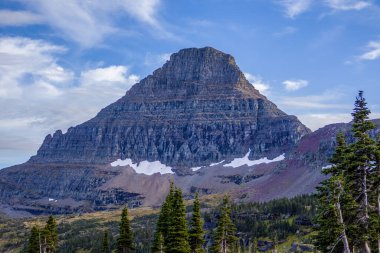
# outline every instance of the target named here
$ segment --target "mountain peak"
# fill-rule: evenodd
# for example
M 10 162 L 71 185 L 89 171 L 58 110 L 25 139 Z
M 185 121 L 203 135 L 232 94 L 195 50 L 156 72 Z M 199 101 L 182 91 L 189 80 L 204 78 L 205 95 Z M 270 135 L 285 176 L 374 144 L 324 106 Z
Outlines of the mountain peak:
M 246 79 L 232 56 L 210 47 L 184 49 L 172 55 L 164 65 L 132 87 L 121 99 L 101 110 L 96 117 L 80 125 L 70 129 L 66 134 L 56 134 L 51 138 L 46 138 L 36 156 L 31 158 L 29 162 L 46 163 L 109 163 L 119 159 L 129 158 L 135 161 L 156 161 L 178 168 L 187 168 L 206 165 L 211 163 L 244 155 L 250 150 L 250 158 L 279 155 L 292 146 L 309 131 L 296 117 L 288 115 L 278 109 L 276 105 L 260 94 Z
M 246 96 L 256 98 L 262 97 L 256 89 L 247 81 L 242 72 L 237 65 L 233 56 L 222 52 L 211 47 L 205 47 L 203 48 L 191 48 L 183 49 L 178 52 L 171 55 L 169 60 L 160 68 L 134 86 L 129 93 L 138 100 L 166 99 L 191 98 L 196 96 L 198 99 L 211 97 L 226 98 Z
M 242 74 L 235 62 L 234 58 L 230 55 L 222 52 L 211 47 L 205 47 L 203 48 L 193 48 L 183 49 L 176 53 L 172 54 L 169 61 L 163 66 L 162 70 L 166 72 L 171 72 L 171 76 L 182 81 L 197 81 L 205 83 L 216 83 L 220 84 L 225 83 L 236 83 L 240 77 L 241 78 Z

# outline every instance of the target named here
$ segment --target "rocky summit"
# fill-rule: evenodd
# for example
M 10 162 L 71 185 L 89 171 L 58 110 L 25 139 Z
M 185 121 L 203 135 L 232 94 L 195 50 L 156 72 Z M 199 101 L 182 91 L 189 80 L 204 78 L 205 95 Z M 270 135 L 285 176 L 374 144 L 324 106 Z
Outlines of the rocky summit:
M 67 132 L 58 131 L 46 137 L 36 155 L 25 163 L 0 170 L 0 210 L 11 214 L 69 213 L 116 208 L 127 203 L 131 206 L 148 205 L 159 205 L 168 191 L 171 179 L 181 187 L 190 198 L 195 191 L 205 194 L 231 191 L 238 199 L 265 200 L 282 196 L 290 196 L 310 192 L 321 177 L 320 168 L 308 167 L 301 154 L 294 155 L 301 139 L 306 141 L 311 132 L 294 116 L 287 115 L 258 91 L 247 80 L 237 65 L 233 57 L 210 47 L 185 49 L 173 54 L 164 65 L 132 87 L 122 98 L 103 109 L 93 118 L 82 124 L 69 128 Z M 309 172 L 315 176 L 309 180 L 309 186 L 300 187 L 299 177 L 308 178 Z M 165 173 L 157 169 L 165 165 Z
M 274 157 L 294 146 L 300 138 L 310 132 L 296 117 L 287 115 L 254 88 L 243 75 L 232 56 L 210 47 L 184 49 L 172 55 L 163 66 L 135 85 L 119 100 L 100 111 L 96 117 L 80 125 L 71 128 L 64 134 L 60 131 L 46 137 L 36 156 L 32 157 L 28 163 L 75 163 L 106 164 L 119 159 L 130 158 L 134 161 L 159 161 L 176 169 L 197 166 L 203 166 L 211 163 L 244 155 L 251 149 L 250 158 L 254 159 L 266 156 Z

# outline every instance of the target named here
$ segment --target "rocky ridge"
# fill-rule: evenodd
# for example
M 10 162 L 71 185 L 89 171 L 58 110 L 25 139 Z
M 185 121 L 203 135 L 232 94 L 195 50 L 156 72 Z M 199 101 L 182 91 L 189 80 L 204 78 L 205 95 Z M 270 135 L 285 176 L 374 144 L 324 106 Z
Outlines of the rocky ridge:
M 172 55 L 167 63 L 131 88 L 124 97 L 100 111 L 96 117 L 78 126 L 71 128 L 64 134 L 60 131 L 46 137 L 36 156 L 32 157 L 28 163 L 86 163 L 107 164 L 118 159 L 130 158 L 134 161 L 158 161 L 176 168 L 186 168 L 205 165 L 245 154 L 251 149 L 251 159 L 277 155 L 294 146 L 302 136 L 310 132 L 296 117 L 287 115 L 254 88 L 246 79 L 236 64 L 233 57 L 212 48 L 184 49 Z

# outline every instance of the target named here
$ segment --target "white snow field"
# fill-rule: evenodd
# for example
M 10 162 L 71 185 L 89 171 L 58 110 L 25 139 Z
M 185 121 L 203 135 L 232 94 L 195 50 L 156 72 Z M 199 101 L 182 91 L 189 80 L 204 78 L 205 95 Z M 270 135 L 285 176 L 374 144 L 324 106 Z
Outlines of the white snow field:
M 281 161 L 285 159 L 285 154 L 283 154 L 271 160 L 266 157 L 258 159 L 259 160 L 249 160 L 249 158 L 248 158 L 251 151 L 250 149 L 249 151 L 244 157 L 240 158 L 236 158 L 229 163 L 222 166 L 227 167 L 231 167 L 235 168 L 240 167 L 244 165 L 251 166 L 260 164 L 265 163 L 269 163 Z
M 174 174 L 171 167 L 167 166 L 159 161 L 150 162 L 148 161 L 143 161 L 139 163 L 133 163 L 131 159 L 127 159 L 123 160 L 119 159 L 111 163 L 112 168 L 113 167 L 120 166 L 125 166 L 129 165 L 131 167 L 139 174 L 152 175 L 156 173 L 165 174 Z

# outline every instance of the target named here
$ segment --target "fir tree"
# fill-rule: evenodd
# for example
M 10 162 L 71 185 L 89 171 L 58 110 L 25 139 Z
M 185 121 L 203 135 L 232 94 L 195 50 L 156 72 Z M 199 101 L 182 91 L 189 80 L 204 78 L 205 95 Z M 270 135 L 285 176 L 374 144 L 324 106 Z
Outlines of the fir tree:
M 167 240 L 165 242 L 166 244 L 166 248 L 165 252 L 170 253 L 189 253 L 190 249 L 187 223 L 185 206 L 182 195 L 182 191 L 177 187 L 174 191 L 174 195 L 172 201 L 172 207 L 170 215 L 170 220 L 169 224 Z
M 231 213 L 231 210 L 229 202 L 229 198 L 225 195 L 221 209 L 221 213 L 218 221 L 216 230 L 213 241 L 212 251 L 215 253 L 222 253 L 233 252 L 232 249 L 237 239 L 236 235 L 235 237 L 236 228 L 230 217 Z
M 377 149 L 375 141 L 369 137 L 369 131 L 374 129 L 375 125 L 369 119 L 370 110 L 368 109 L 367 104 L 362 91 L 360 91 L 358 97 L 356 98 L 354 110 L 352 114 L 353 118 L 353 124 L 352 131 L 356 141 L 350 145 L 351 153 L 349 160 L 349 166 L 345 175 L 345 179 L 351 192 L 352 197 L 356 200 L 358 207 L 355 221 L 360 225 L 360 234 L 356 234 L 359 239 L 359 246 L 364 253 L 371 253 L 370 244 L 371 237 L 370 222 L 371 205 L 370 201 L 372 196 L 371 195 L 376 193 L 376 185 L 374 180 L 376 163 L 376 155 Z
M 378 137 L 377 147 L 376 158 L 376 171 L 374 174 L 374 188 L 376 189 L 374 192 L 374 202 L 376 207 L 376 211 L 374 215 L 373 224 L 374 232 L 375 236 L 374 237 L 377 241 L 377 245 L 379 253 L 380 251 L 380 134 Z
M 196 193 L 193 209 L 193 211 L 191 223 L 191 227 L 189 233 L 189 237 L 191 252 L 194 253 L 202 253 L 204 252 L 203 245 L 205 241 L 204 241 L 203 237 L 204 233 L 203 226 L 203 222 L 201 218 L 200 208 L 200 204 L 198 196 L 198 193 Z
M 348 236 L 349 232 L 354 233 L 356 225 L 346 221 L 350 221 L 353 220 L 356 206 L 355 202 L 350 194 L 344 179 L 344 176 L 347 170 L 347 159 L 350 151 L 345 142 L 344 134 L 341 131 L 337 136 L 336 140 L 337 144 L 335 152 L 330 161 L 333 165 L 332 167 L 324 170 L 323 173 L 330 176 L 330 178 L 321 183 L 321 187 L 317 187 L 319 204 L 318 206 L 317 221 L 319 225 L 317 228 L 318 233 L 316 237 L 317 241 L 317 247 L 323 251 L 340 252 L 351 252 L 350 245 L 353 243 L 349 241 Z
M 102 246 L 101 253 L 108 253 L 112 252 L 110 250 L 109 244 L 108 231 L 106 230 L 105 229 L 104 233 Z
M 152 252 L 153 253 L 162 253 L 166 252 L 163 250 L 165 249 L 164 238 L 161 232 L 160 231 L 156 231 L 154 237 L 153 245 L 151 250 Z
M 45 252 L 49 253 L 54 252 L 57 250 L 58 242 L 58 235 L 56 222 L 53 216 L 49 216 L 48 220 L 44 228 L 40 233 L 40 245 L 42 249 L 43 252 Z
M 374 139 L 373 141 L 368 133 L 376 127 L 369 119 L 370 110 L 367 108 L 367 104 L 363 96 L 363 92 L 361 90 L 355 102 L 355 107 L 352 114 L 353 118 L 352 132 L 355 138 L 353 143 L 345 146 L 343 134 L 339 134 L 337 138 L 337 147 L 334 155 L 331 160 L 334 166 L 324 171 L 330 178 L 324 181 L 318 189 L 319 201 L 317 219 L 319 225 L 317 228 L 318 232 L 316 246 L 323 251 L 336 252 L 347 252 L 354 251 L 354 248 L 358 248 L 360 252 L 371 253 L 371 243 L 377 240 L 379 245 L 379 221 L 380 211 L 376 212 L 374 207 L 378 205 L 379 183 L 378 179 L 379 173 L 380 150 Z
M 31 234 L 28 242 L 27 253 L 39 253 L 40 251 L 40 244 L 39 242 L 40 238 L 40 233 L 37 227 L 35 226 L 33 226 L 31 230 Z
M 164 252 L 165 247 L 167 246 L 169 230 L 171 220 L 171 216 L 174 194 L 175 188 L 173 182 L 171 182 L 170 189 L 165 201 L 162 205 L 158 220 L 156 225 L 156 229 L 155 231 L 153 244 L 152 248 L 152 252 Z
M 134 251 L 135 249 L 133 243 L 133 236 L 128 215 L 128 210 L 126 206 L 122 211 L 121 220 L 119 228 L 119 237 L 117 240 L 117 251 L 121 253 L 129 253 Z

